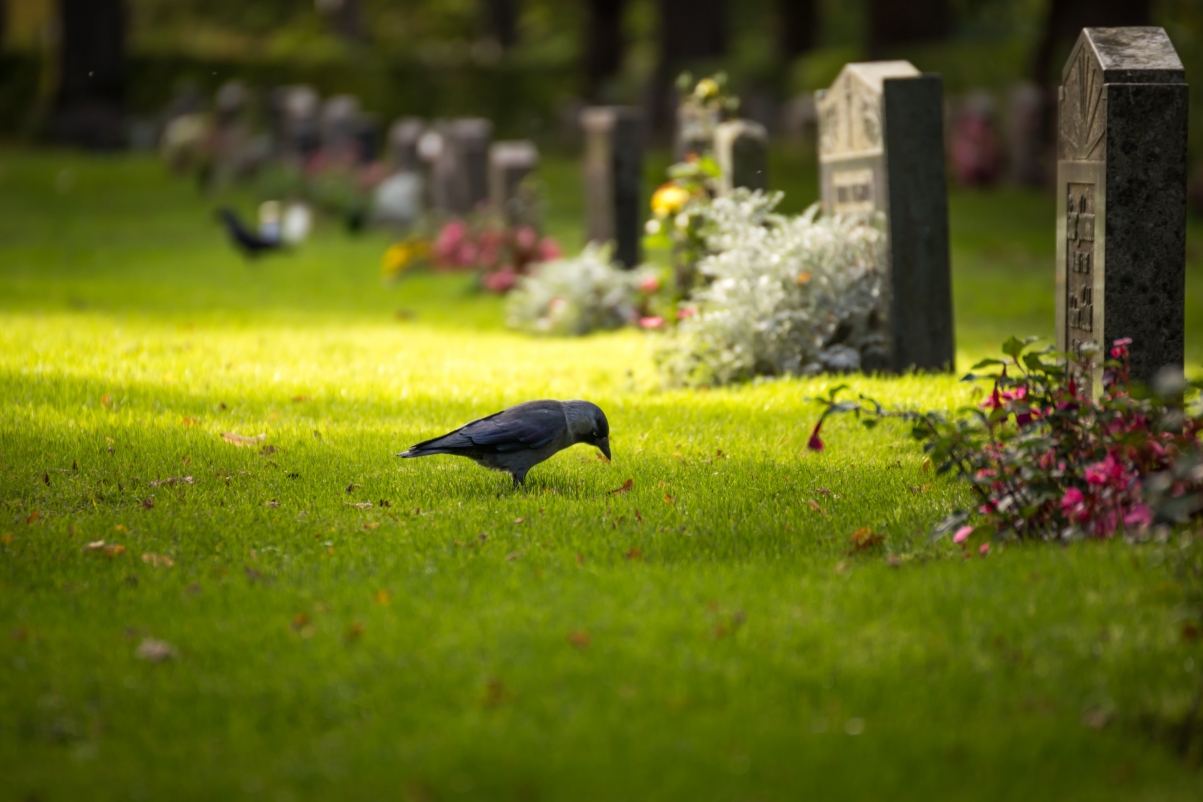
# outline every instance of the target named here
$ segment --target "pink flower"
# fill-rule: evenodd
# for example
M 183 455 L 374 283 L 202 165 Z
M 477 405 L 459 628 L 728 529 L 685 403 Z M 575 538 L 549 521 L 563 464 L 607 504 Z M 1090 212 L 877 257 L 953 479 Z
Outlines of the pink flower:
M 1144 528 L 1152 525 L 1152 512 L 1148 505 L 1141 503 L 1133 506 L 1124 516 L 1123 521 L 1126 526 L 1136 526 L 1140 528 Z
M 538 236 L 535 230 L 529 226 L 520 226 L 516 231 L 514 235 L 516 246 L 524 251 L 530 252 L 534 250 L 538 243 Z
M 1132 342 L 1132 338 L 1121 338 L 1114 341 L 1114 346 L 1111 350 L 1111 356 L 1118 359 L 1127 355 L 1128 353 L 1128 347 Z
M 653 276 L 647 276 L 639 283 L 639 289 L 644 292 L 651 293 L 658 292 L 661 286 L 660 280 L 657 276 L 651 275 Z
M 463 221 L 453 220 L 446 223 L 437 238 L 434 247 L 436 257 L 441 261 L 452 261 L 456 252 L 468 233 L 468 227 Z
M 1085 500 L 1082 493 L 1077 487 L 1070 487 L 1066 492 L 1060 502 L 1061 509 L 1067 513 L 1081 503 Z
M 545 237 L 539 241 L 536 261 L 549 261 L 561 258 L 562 252 L 556 240 L 550 237 Z
M 967 540 L 975 528 L 971 526 L 963 526 L 957 530 L 953 537 L 953 542 L 959 544 L 960 544 Z
M 1107 483 L 1107 474 L 1102 463 L 1098 463 L 1086 467 L 1085 472 L 1085 477 L 1087 482 L 1092 485 L 1103 485 Z
M 807 446 L 809 450 L 820 452 L 824 450 L 825 446 L 819 435 L 823 421 L 821 418 L 816 424 L 808 440 Z
M 697 313 L 697 308 L 693 306 L 684 306 L 679 309 L 677 313 L 678 319 L 684 319 L 692 316 Z
M 986 556 L 988 553 L 991 545 L 987 542 L 982 544 L 979 549 L 979 554 L 982 556 Z
M 503 294 L 512 289 L 516 282 L 518 275 L 512 268 L 507 267 L 485 276 L 482 283 L 485 289 L 492 292 Z
M 664 324 L 664 319 L 659 316 L 648 316 L 640 318 L 639 323 L 640 327 L 646 329 L 656 329 L 661 328 Z

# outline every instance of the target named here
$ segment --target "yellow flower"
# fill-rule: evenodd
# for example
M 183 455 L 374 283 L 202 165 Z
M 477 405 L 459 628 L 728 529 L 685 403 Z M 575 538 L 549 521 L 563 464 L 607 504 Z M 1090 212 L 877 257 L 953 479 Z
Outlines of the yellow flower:
M 383 257 L 381 269 L 382 275 L 386 277 L 398 274 L 411 265 L 414 260 L 413 250 L 408 243 L 402 242 L 393 245 L 387 249 Z
M 656 190 L 651 199 L 651 207 L 654 214 L 659 218 L 665 218 L 677 212 L 687 203 L 691 196 L 687 190 L 670 182 L 663 185 Z
M 410 237 L 404 241 L 396 243 L 388 248 L 383 255 L 381 267 L 381 273 L 383 277 L 395 276 L 427 258 L 429 251 L 429 242 L 420 238 Z
M 697 98 L 703 100 L 719 95 L 720 88 L 717 82 L 711 78 L 704 78 L 696 85 L 694 93 Z

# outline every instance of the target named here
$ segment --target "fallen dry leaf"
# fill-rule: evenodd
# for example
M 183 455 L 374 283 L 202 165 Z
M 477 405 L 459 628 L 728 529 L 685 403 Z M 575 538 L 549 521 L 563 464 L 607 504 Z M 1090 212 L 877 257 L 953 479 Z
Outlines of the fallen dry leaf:
M 388 605 L 391 599 L 391 593 L 386 589 L 380 589 L 375 595 L 375 603 L 382 605 Z
M 183 484 L 194 485 L 194 480 L 192 476 L 184 477 L 169 477 L 162 479 L 148 482 L 148 486 L 153 488 L 163 486 L 169 486 L 177 484 Z
M 853 551 L 863 551 L 874 547 L 884 542 L 884 536 L 875 532 L 869 527 L 862 527 L 854 532 L 849 541 Z
M 117 544 L 109 544 L 102 540 L 98 540 L 87 543 L 83 548 L 83 551 L 88 552 L 102 553 L 110 557 L 118 556 L 125 553 L 126 550 L 124 546 Z
M 490 708 L 496 707 L 507 701 L 511 695 L 500 680 L 494 678 L 487 681 L 485 691 L 484 706 Z
M 930 458 L 926 458 L 923 463 L 921 467 L 923 472 L 928 472 L 930 468 L 931 464 Z
M 345 491 L 347 494 L 351 494 L 361 486 L 352 483 L 347 486 Z
M 820 513 L 820 514 L 827 515 L 826 510 L 821 507 L 816 501 L 812 499 L 808 499 L 808 504 L 811 509 Z
M 305 395 L 297 395 L 292 398 L 293 403 L 303 403 L 312 400 L 311 396 Z
M 32 524 L 40 518 L 40 511 L 35 510 L 35 511 L 25 518 L 25 524 Z
M 679 459 L 683 457 L 682 453 L 680 452 L 673 452 L 672 455 L 673 458 L 677 458 Z
M 844 573 L 847 569 L 847 562 L 842 560 L 837 563 L 834 570 L 838 573 Z
M 568 634 L 568 640 L 571 645 L 582 650 L 588 647 L 591 642 L 591 637 L 585 630 L 576 630 Z
M 14 541 L 14 537 L 12 533 L 4 533 L 0 535 L 0 545 L 10 545 Z
M 824 487 L 815 488 L 815 492 L 823 495 L 829 497 L 833 496 L 832 491 Z
M 265 507 L 270 508 L 278 508 L 280 505 L 278 501 L 274 499 L 270 499 L 265 502 Z
M 48 472 L 44 472 L 42 479 L 43 483 L 47 485 L 51 484 L 50 483 Z
M 637 508 L 634 513 L 636 521 L 641 523 L 643 521 L 643 517 L 640 511 Z
M 174 560 L 169 556 L 153 553 L 143 553 L 141 556 L 142 561 L 157 568 L 169 568 L 174 566 Z
M 516 525 L 519 525 L 524 523 L 526 519 L 521 517 L 514 519 L 513 523 Z
M 641 560 L 643 557 L 643 553 L 639 547 L 633 547 L 630 551 L 626 553 L 625 558 L 629 560 Z
M 368 522 L 364 524 L 363 528 L 366 530 L 373 530 L 379 527 L 381 523 L 373 521 L 374 522 Z
M 122 524 L 118 524 L 114 526 L 114 531 L 120 533 L 124 533 L 128 532 L 127 527 Z
M 610 494 L 624 494 L 633 489 L 634 482 L 632 478 L 628 478 L 622 486 L 611 491 Z
M 182 425 L 188 427 L 195 426 L 200 424 L 200 420 L 194 418 L 188 417 L 184 417 L 181 421 Z
M 174 657 L 176 653 L 175 648 L 168 642 L 147 637 L 140 642 L 135 653 L 135 658 L 155 663 L 160 663 Z
M 155 503 L 153 498 L 148 497 L 143 499 L 141 503 L 142 508 L 147 510 L 155 508 Z
M 295 631 L 299 631 L 309 623 L 310 617 L 306 612 L 300 612 L 295 615 L 290 627 Z
M 521 557 L 521 552 L 512 552 L 507 554 L 505 558 L 506 561 L 513 561 Z
M 663 481 L 658 481 L 657 483 L 657 487 L 662 489 L 667 488 L 669 487 L 668 483 Z
M 363 502 L 344 502 L 344 506 L 351 506 L 363 510 L 369 509 L 373 507 L 373 503 L 369 501 Z
M 715 459 L 725 459 L 725 454 L 721 449 L 717 449 L 715 455 Z
M 262 433 L 256 436 L 248 437 L 229 432 L 223 432 L 221 435 L 222 439 L 229 443 L 242 447 L 256 444 L 266 440 L 266 434 Z

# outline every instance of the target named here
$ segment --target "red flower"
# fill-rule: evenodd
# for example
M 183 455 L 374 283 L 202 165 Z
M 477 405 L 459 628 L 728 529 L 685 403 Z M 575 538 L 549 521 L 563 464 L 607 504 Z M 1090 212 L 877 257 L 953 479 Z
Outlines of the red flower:
M 656 329 L 661 328 L 664 324 L 664 318 L 657 316 L 648 316 L 640 319 L 639 322 L 640 327 L 646 329 Z
M 824 450 L 825 446 L 819 435 L 823 421 L 821 418 L 812 431 L 807 444 L 809 450 L 820 452 Z

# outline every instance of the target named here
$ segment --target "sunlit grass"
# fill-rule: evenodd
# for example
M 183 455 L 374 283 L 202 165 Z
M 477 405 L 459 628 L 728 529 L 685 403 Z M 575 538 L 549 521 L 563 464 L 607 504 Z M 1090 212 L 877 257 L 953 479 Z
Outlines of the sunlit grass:
M 1182 637 L 1178 586 L 1146 550 L 1121 543 L 997 548 L 985 559 L 927 539 L 932 524 L 967 499 L 962 488 L 931 472 L 901 426 L 867 432 L 850 419 L 832 419 L 822 455 L 804 448 L 827 377 L 690 393 L 659 388 L 645 335 L 629 331 L 574 340 L 536 340 L 503 331 L 497 300 L 471 294 L 465 280 L 424 277 L 384 290 L 375 277 L 383 236 L 353 241 L 327 228 L 305 252 L 247 267 L 228 251 L 189 187 L 161 179 L 154 164 L 6 153 L 0 180 L 0 749 L 0 774 L 14 798 L 193 797 L 481 799 L 1199 798 L 1203 779 L 1175 755 L 1172 725 L 1184 719 L 1203 669 L 1203 651 Z M 536 397 L 589 397 L 612 421 L 613 464 L 580 445 L 533 469 L 525 491 L 463 459 L 396 460 L 407 445 L 509 404 Z M 954 246 L 968 266 L 958 293 L 963 363 L 985 352 L 992 331 L 1038 319 L 1044 300 L 1015 281 L 1013 307 L 978 291 L 1005 268 L 1037 284 L 1041 260 L 984 245 L 972 235 Z M 949 376 L 848 380 L 854 389 L 893 404 L 952 407 L 974 401 L 973 389 Z M 134 656 L 147 636 L 172 643 L 175 657 L 157 665 Z M 856 553 L 849 537 L 864 526 L 885 536 L 883 545 Z M 64 163 L 80 175 L 71 194 L 56 196 L 53 178 Z M 101 538 L 126 550 L 113 557 L 83 547 Z M 222 432 L 267 438 L 247 448 L 224 441 Z M 1016 223 L 1016 248 L 1039 234 Z M 157 568 L 141 555 L 167 555 L 175 565 Z

